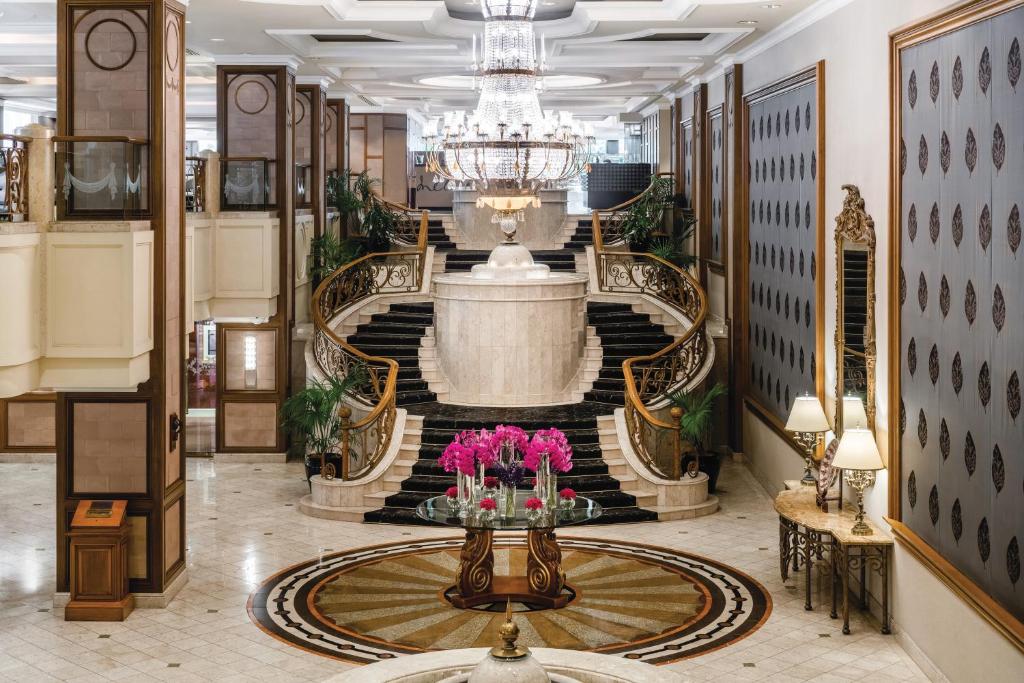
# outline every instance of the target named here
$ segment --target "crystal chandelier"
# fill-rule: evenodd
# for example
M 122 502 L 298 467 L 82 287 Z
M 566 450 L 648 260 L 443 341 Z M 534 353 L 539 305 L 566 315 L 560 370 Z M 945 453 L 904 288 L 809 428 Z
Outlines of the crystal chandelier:
M 476 110 L 448 112 L 428 125 L 425 137 L 428 149 L 428 171 L 460 185 L 472 184 L 479 193 L 478 206 L 488 206 L 496 210 L 495 220 L 510 239 L 516 221 L 527 206 L 540 206 L 538 191 L 542 186 L 570 181 L 586 169 L 595 141 L 567 112 L 543 112 L 538 98 L 539 86 L 535 36 L 533 22 L 537 0 L 481 0 L 485 20 L 482 63 L 478 71 L 480 94 Z

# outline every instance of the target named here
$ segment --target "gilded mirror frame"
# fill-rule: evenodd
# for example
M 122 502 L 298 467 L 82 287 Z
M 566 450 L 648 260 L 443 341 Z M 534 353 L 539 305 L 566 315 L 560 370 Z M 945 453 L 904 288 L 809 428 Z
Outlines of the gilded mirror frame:
M 868 429 L 874 430 L 876 409 L 875 401 L 877 357 L 875 327 L 875 302 L 876 238 L 873 219 L 865 210 L 865 203 L 857 186 L 845 183 L 841 188 L 847 193 L 843 203 L 843 207 L 836 219 L 835 238 L 836 268 L 836 324 L 835 333 L 836 369 L 836 401 L 834 431 L 841 436 L 843 427 L 843 401 L 846 383 L 846 352 L 859 353 L 846 348 L 844 255 L 846 251 L 866 251 L 866 281 L 864 341 L 865 392 L 864 403 Z

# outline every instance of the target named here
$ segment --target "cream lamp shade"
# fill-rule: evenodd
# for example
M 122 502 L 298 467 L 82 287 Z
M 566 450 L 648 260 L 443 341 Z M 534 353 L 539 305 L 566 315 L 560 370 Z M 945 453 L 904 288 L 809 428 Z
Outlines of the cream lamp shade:
M 843 412 L 842 412 L 844 427 L 855 428 L 868 428 L 868 422 L 864 404 L 860 397 L 850 395 L 843 398 Z
M 785 427 L 786 431 L 804 433 L 815 433 L 826 432 L 831 428 L 819 400 L 814 396 L 797 396 Z
M 885 468 L 871 430 L 860 428 L 851 428 L 844 431 L 832 465 L 837 468 L 848 470 L 879 470 Z

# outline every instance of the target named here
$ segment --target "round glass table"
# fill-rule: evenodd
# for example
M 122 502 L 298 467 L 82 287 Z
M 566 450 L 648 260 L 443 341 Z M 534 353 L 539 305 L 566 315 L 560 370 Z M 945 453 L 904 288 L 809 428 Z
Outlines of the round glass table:
M 532 491 L 519 491 L 516 496 L 515 517 L 502 517 L 497 509 L 491 517 L 481 515 L 479 509 L 473 509 L 464 517 L 459 517 L 457 509 L 449 506 L 447 496 L 436 496 L 417 505 L 416 514 L 422 519 L 464 529 L 466 537 L 462 548 L 454 585 L 444 594 L 456 608 L 467 609 L 489 603 L 503 603 L 510 600 L 548 609 L 563 607 L 574 598 L 575 592 L 566 582 L 561 566 L 561 554 L 555 534 L 555 528 L 578 524 L 598 518 L 602 513 L 601 504 L 581 496 L 576 498 L 574 507 L 570 509 L 543 510 L 537 516 L 529 515 L 524 506 L 525 501 L 534 495 Z M 495 531 L 527 531 L 527 552 L 525 576 L 494 576 L 493 536 Z

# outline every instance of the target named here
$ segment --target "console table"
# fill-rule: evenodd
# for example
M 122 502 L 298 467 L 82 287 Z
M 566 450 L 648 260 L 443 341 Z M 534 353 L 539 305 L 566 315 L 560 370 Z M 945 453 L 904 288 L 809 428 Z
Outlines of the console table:
M 841 584 L 843 633 L 849 635 L 849 578 L 852 571 L 859 571 L 861 608 L 867 608 L 866 579 L 869 568 L 882 578 L 882 614 L 881 633 L 889 635 L 889 576 L 893 539 L 868 521 L 873 533 L 869 535 L 855 535 L 850 531 L 855 522 L 855 513 L 849 508 L 833 512 L 823 512 L 817 507 L 814 488 L 801 487 L 781 492 L 775 499 L 774 506 L 780 521 L 780 568 L 782 579 L 787 581 L 791 565 L 794 571 L 802 559 L 805 573 L 805 609 L 812 610 L 810 570 L 814 558 L 828 561 L 830 574 L 831 618 L 837 618 L 837 584 Z

